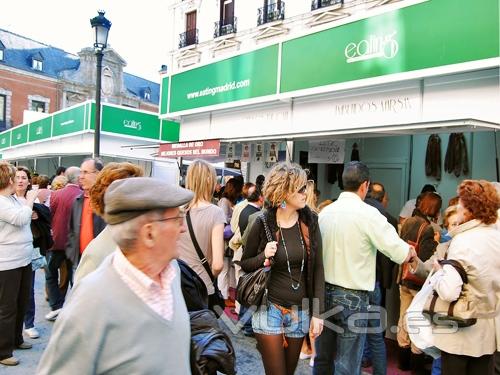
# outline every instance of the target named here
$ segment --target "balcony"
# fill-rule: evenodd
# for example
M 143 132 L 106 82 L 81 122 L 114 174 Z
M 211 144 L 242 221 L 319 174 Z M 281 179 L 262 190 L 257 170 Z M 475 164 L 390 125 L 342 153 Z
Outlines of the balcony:
M 214 38 L 234 33 L 238 32 L 237 31 L 237 18 L 235 17 L 231 17 L 233 18 L 221 20 L 217 22 L 214 23 Z
M 339 4 L 343 4 L 344 2 L 344 0 L 312 0 L 311 7 L 311 11 L 316 10 L 320 8 L 323 8 Z
M 179 47 L 179 48 L 183 48 L 192 45 L 198 44 L 198 29 L 192 29 L 184 32 L 180 34 Z
M 285 4 L 282 0 L 277 3 L 273 3 L 266 6 L 258 9 L 258 16 L 257 25 L 259 26 L 271 22 L 279 20 L 283 20 L 285 16 Z

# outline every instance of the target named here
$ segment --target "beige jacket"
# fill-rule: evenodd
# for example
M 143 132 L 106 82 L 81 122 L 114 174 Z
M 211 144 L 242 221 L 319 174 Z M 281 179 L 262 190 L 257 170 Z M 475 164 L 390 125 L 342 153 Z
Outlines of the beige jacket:
M 495 225 L 486 225 L 476 220 L 472 220 L 458 227 L 448 249 L 448 259 L 453 259 L 459 261 L 467 272 L 469 282 L 462 287 L 462 283 L 457 271 L 451 265 L 445 265 L 442 270 L 442 275 L 435 284 L 434 288 L 442 299 L 449 301 L 457 300 L 461 292 L 465 293 L 473 304 L 471 308 L 476 311 L 477 323 L 470 327 L 461 328 L 454 332 L 435 332 L 435 345 L 441 350 L 448 353 L 477 357 L 495 352 L 499 348 L 500 328 L 496 326 L 499 321 L 496 317 L 500 310 L 500 232 Z

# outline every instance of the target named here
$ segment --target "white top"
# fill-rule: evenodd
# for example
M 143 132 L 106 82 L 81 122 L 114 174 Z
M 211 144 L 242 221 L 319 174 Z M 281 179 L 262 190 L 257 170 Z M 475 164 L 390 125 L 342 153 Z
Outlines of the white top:
M 407 201 L 401 210 L 399 217 L 406 218 L 412 217 L 412 214 L 416 207 L 416 199 L 411 199 Z
M 14 196 L 6 196 L 0 195 L 0 271 L 10 270 L 26 266 L 31 263 L 33 251 L 33 238 L 30 226 L 31 221 L 32 209 L 18 201 Z
M 326 282 L 349 289 L 370 291 L 374 290 L 376 271 L 376 259 L 377 249 L 387 256 L 393 261 L 400 264 L 406 259 L 409 251 L 409 245 L 399 237 L 395 229 L 377 209 L 363 202 L 357 194 L 350 192 L 342 192 L 338 200 L 324 208 L 319 215 L 319 223 L 323 244 L 323 260 Z

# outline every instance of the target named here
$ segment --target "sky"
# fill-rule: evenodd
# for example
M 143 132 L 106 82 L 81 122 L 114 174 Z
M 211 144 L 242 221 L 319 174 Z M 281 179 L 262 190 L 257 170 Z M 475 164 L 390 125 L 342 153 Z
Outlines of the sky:
M 127 63 L 124 71 L 159 83 L 160 79 L 158 72 L 162 64 L 168 65 L 168 42 L 171 38 L 167 35 L 168 29 L 166 25 L 169 0 L 78 0 L 46 0 L 42 2 L 33 0 L 3 0 L 0 15 L 0 28 L 28 37 L 37 41 L 57 47 L 71 53 L 75 54 L 85 47 L 92 47 L 94 40 L 94 34 L 90 24 L 90 19 L 97 16 L 97 9 L 106 11 L 105 17 L 112 22 L 108 38 L 108 45 L 114 49 Z

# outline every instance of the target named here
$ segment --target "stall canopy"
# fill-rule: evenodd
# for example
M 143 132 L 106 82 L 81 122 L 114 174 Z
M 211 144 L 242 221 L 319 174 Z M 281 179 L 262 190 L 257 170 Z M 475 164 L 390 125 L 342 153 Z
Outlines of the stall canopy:
M 0 133 L 0 151 L 5 159 L 11 159 L 47 156 L 91 154 L 93 149 L 93 135 L 95 127 L 95 103 L 91 100 L 72 107 L 53 113 L 42 119 L 17 126 Z M 112 156 L 135 157 L 142 159 L 152 159 L 149 151 L 136 152 L 131 145 L 138 143 L 155 144 L 179 141 L 179 125 L 176 121 L 160 120 L 157 114 L 109 104 L 103 104 L 101 110 L 101 148 L 103 156 Z

